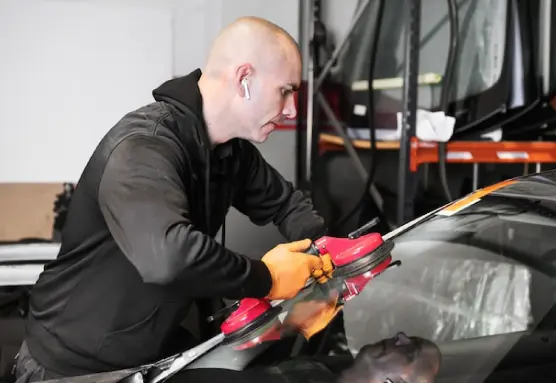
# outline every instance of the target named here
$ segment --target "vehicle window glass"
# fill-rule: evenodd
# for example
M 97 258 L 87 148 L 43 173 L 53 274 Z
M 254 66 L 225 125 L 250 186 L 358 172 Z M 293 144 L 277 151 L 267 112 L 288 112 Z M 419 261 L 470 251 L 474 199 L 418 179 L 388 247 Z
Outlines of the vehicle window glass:
M 478 95 L 493 87 L 500 79 L 505 58 L 507 7 L 507 2 L 496 1 L 458 0 L 459 47 L 458 62 L 454 77 L 456 93 L 451 99 L 459 100 Z M 450 28 L 447 3 L 431 0 L 422 2 L 422 15 L 419 63 L 419 74 L 435 74 L 441 77 L 444 73 L 450 44 Z M 383 20 L 376 60 L 375 79 L 387 79 L 403 77 L 405 29 L 408 24 L 406 13 L 399 10 L 407 10 L 406 2 L 399 0 L 387 0 L 384 5 Z M 371 1 L 354 30 L 349 44 L 341 61 L 342 65 L 338 75 L 342 83 L 350 86 L 358 82 L 368 80 L 369 66 L 372 48 L 374 24 L 377 16 L 378 1 Z M 440 82 L 431 80 L 419 89 L 419 102 L 421 107 L 431 109 L 440 107 Z M 378 100 L 377 110 L 392 108 L 391 100 L 402 101 L 403 97 L 402 87 L 392 87 L 382 92 L 391 102 Z M 358 7 L 362 5 L 363 1 L 358 1 Z
M 394 258 L 401 261 L 402 265 L 383 274 L 371 282 L 363 292 L 345 306 L 345 325 L 349 347 L 355 354 L 360 347 L 390 336 L 398 331 L 442 342 L 526 331 L 536 327 L 554 305 L 556 298 L 555 268 L 556 256 L 556 222 L 549 218 L 555 203 L 502 198 L 490 196 L 457 214 L 450 217 L 434 215 L 425 222 L 394 238 L 396 245 L 392 253 Z

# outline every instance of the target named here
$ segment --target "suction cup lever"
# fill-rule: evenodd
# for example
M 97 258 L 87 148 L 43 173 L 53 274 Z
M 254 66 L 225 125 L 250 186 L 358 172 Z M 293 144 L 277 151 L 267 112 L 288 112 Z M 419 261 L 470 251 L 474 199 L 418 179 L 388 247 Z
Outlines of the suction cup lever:
M 394 261 L 387 266 L 386 269 L 388 269 L 392 267 L 397 267 L 401 266 L 402 262 L 399 260 L 395 260 L 397 261 Z
M 305 250 L 306 255 L 307 254 L 314 255 L 316 256 L 320 256 L 320 252 L 318 248 L 315 244 L 314 241 L 306 252 Z
M 398 267 L 402 265 L 402 262 L 400 260 L 396 260 L 396 261 L 391 262 L 383 271 L 377 274 L 376 275 L 375 277 L 382 274 L 387 271 L 387 270 L 391 268 L 395 268 Z
M 380 218 L 376 217 L 359 228 L 349 234 L 348 237 L 350 239 L 356 239 L 369 232 L 371 228 L 375 226 L 379 223 L 379 219 Z
M 206 319 L 208 323 L 211 323 L 218 319 L 223 317 L 238 309 L 240 303 L 241 302 L 237 301 L 232 304 L 228 306 L 221 309 L 211 316 L 210 316 Z

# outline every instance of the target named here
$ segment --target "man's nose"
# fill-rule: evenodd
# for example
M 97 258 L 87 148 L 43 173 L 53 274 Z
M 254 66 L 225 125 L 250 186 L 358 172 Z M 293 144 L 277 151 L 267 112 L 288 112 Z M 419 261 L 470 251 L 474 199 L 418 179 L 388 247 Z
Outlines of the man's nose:
M 288 95 L 285 105 L 284 104 L 283 114 L 286 118 L 290 119 L 294 119 L 297 115 L 297 111 L 296 107 L 295 98 L 293 94 L 289 96 Z

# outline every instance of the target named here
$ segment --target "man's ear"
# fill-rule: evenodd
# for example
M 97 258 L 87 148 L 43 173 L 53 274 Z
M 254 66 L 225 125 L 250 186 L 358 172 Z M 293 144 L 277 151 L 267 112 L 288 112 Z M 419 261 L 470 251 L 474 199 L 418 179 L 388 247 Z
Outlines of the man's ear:
M 249 77 L 253 76 L 254 72 L 252 65 L 247 63 L 241 65 L 237 68 L 234 80 L 234 84 L 237 91 L 241 97 L 246 97 L 245 80 L 249 81 Z

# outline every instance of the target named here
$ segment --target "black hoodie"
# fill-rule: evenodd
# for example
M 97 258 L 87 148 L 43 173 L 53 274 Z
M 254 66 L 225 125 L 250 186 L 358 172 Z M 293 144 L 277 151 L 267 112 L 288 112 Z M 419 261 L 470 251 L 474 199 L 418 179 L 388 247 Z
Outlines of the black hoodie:
M 269 292 L 272 278 L 263 262 L 226 249 L 213 239 L 230 207 L 234 206 L 257 224 L 275 223 L 288 241 L 315 238 L 324 233 L 323 220 L 314 211 L 311 203 L 264 160 L 254 145 L 244 140 L 236 139 L 211 149 L 202 113 L 203 103 L 197 84 L 201 71 L 197 70 L 188 75 L 168 81 L 152 92 L 155 102 L 126 115 L 110 130 L 97 147 L 84 170 L 73 195 L 62 236 L 61 250 L 56 260 L 47 265 L 32 292 L 26 339 L 31 355 L 46 368 L 63 375 L 76 375 L 130 367 L 152 362 L 166 355 L 175 330 L 188 311 L 192 301 L 197 298 L 224 298 L 263 297 Z

